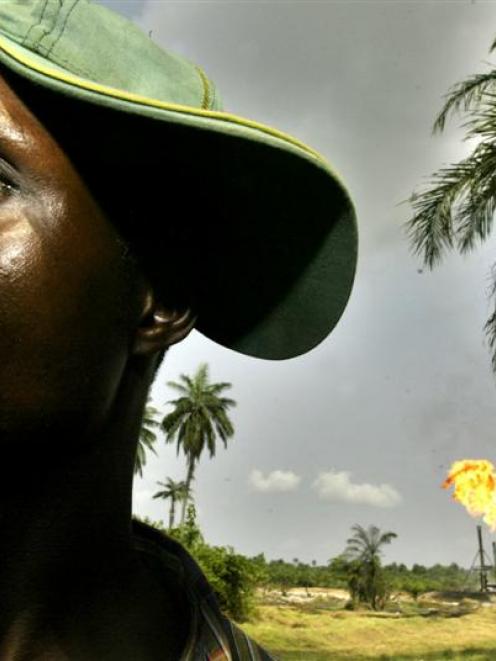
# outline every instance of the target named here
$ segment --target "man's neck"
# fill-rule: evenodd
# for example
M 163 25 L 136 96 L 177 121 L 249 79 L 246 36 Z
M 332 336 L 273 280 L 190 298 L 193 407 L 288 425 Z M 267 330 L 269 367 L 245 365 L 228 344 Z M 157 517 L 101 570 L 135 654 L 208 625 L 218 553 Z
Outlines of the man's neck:
M 116 567 L 121 559 L 124 563 L 130 552 L 130 489 L 120 475 L 104 474 L 103 457 L 92 448 L 88 453 L 81 453 L 76 459 L 70 458 L 53 466 L 41 465 L 35 470 L 17 472 L 22 478 L 14 485 L 13 480 L 5 481 L 0 489 L 0 594 L 3 602 L 0 615 L 6 612 L 6 595 L 17 601 L 22 601 L 25 592 L 33 596 L 39 591 L 44 592 L 49 586 L 53 590 L 53 582 L 56 577 L 62 589 L 68 589 L 71 583 L 63 584 L 74 575 L 91 579 L 91 573 L 104 567 L 107 559 L 111 567 Z
M 95 605 L 104 593 L 113 592 L 124 578 L 136 575 L 136 562 L 132 549 L 130 504 L 131 486 L 122 474 L 117 474 L 108 463 L 116 459 L 109 439 L 101 439 L 101 443 L 92 444 L 76 456 L 71 455 L 24 470 L 15 470 L 23 481 L 5 480 L 0 488 L 0 640 L 20 626 L 31 631 L 46 627 L 46 623 L 52 622 L 62 631 L 74 618 L 82 603 Z
M 49 455 L 53 447 L 45 434 L 48 452 L 34 463 L 27 454 L 25 468 L 21 456 L 14 459 L 17 465 L 8 467 L 9 477 L 0 483 L 0 659 L 7 661 L 16 659 L 42 660 L 136 659 L 167 658 L 167 650 L 171 650 L 171 659 L 178 659 L 187 630 L 177 613 L 184 613 L 186 605 L 181 606 L 181 595 L 163 588 L 143 565 L 134 550 L 131 528 L 131 499 L 135 441 L 138 437 L 146 390 L 141 390 L 141 397 L 130 396 L 137 390 L 132 380 L 124 385 L 113 412 L 99 436 L 74 443 L 68 431 L 67 451 Z

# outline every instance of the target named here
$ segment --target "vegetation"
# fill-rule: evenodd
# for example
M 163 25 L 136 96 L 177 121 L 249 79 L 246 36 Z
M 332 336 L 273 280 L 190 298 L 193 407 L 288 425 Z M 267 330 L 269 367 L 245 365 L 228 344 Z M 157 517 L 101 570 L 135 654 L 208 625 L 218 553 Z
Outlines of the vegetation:
M 397 535 L 393 532 L 382 533 L 376 526 L 370 526 L 366 529 L 357 524 L 352 527 L 352 535 L 347 541 L 347 545 L 341 561 L 341 570 L 345 573 L 350 594 L 353 603 L 366 602 L 375 610 L 384 608 L 389 593 L 387 584 L 381 564 L 381 554 L 383 545 L 390 544 Z
M 227 440 L 234 435 L 234 427 L 227 414 L 228 409 L 237 405 L 234 400 L 220 396 L 222 392 L 232 387 L 230 383 L 209 383 L 208 365 L 202 363 L 193 377 L 182 374 L 180 378 L 181 382 L 168 382 L 168 386 L 179 392 L 180 398 L 167 402 L 175 408 L 163 418 L 161 426 L 166 435 L 166 442 L 177 442 L 177 452 L 182 448 L 187 460 L 187 475 L 185 481 L 189 492 L 197 464 L 205 448 L 208 449 L 210 457 L 215 456 L 217 436 L 227 447 Z M 181 522 L 184 523 L 187 499 L 184 499 L 182 509 Z
M 476 587 L 477 578 L 458 565 L 425 567 L 417 564 L 410 568 L 398 563 L 382 566 L 381 550 L 397 536 L 392 532 L 382 532 L 376 527 L 354 525 L 344 553 L 323 565 L 302 562 L 296 557 L 291 563 L 281 559 L 267 561 L 263 554 L 250 558 L 237 553 L 232 547 L 212 546 L 206 542 L 196 520 L 195 506 L 190 504 L 179 526 L 175 521 L 177 503 L 182 502 L 184 510 L 190 497 L 196 466 L 205 448 L 214 457 L 218 437 L 225 445 L 235 431 L 226 411 L 236 403 L 220 395 L 232 384 L 209 382 L 207 365 L 202 365 L 192 378 L 181 374 L 181 383 L 169 383 L 181 396 L 170 402 L 174 408 L 159 424 L 156 419 L 158 411 L 147 404 L 138 452 L 136 472 L 142 473 L 148 449 L 154 452 L 155 430 L 160 426 L 169 442 L 175 441 L 185 454 L 188 468 L 186 480 L 177 482 L 169 478 L 157 484 L 162 488 L 153 497 L 170 501 L 167 531 L 163 524 L 144 520 L 178 540 L 196 560 L 216 593 L 221 608 L 229 617 L 243 624 L 248 633 L 280 659 L 323 660 L 400 659 L 462 659 L 476 661 L 493 658 L 491 654 L 496 650 L 496 636 L 492 632 L 496 619 L 493 609 L 477 609 L 464 598 L 460 607 L 433 605 L 434 592 L 453 591 Z M 300 586 L 299 605 L 294 603 L 294 590 Z
M 496 199 L 496 68 L 485 73 L 474 75 L 454 86 L 448 93 L 445 104 L 434 124 L 434 131 L 442 131 L 450 114 L 462 111 L 467 115 L 465 138 L 477 141 L 472 154 L 458 163 L 443 168 L 433 175 L 429 187 L 410 197 L 414 213 L 408 224 L 409 237 L 415 252 L 421 256 L 426 266 L 431 268 L 440 262 L 446 251 L 453 249 L 466 253 L 488 238 L 492 228 Z M 492 351 L 492 366 L 496 373 L 496 307 L 485 324 L 485 328 Z M 493 296 L 496 292 L 496 269 L 494 275 Z M 491 46 L 490 53 L 496 49 L 496 40 Z
M 473 591 L 478 590 L 478 577 L 474 574 L 454 563 L 447 566 L 438 564 L 428 567 L 415 563 L 410 570 L 403 564 L 392 563 L 384 567 L 384 573 L 391 590 L 398 592 L 406 592 L 415 598 L 426 592 Z
M 231 547 L 211 546 L 206 542 L 196 521 L 195 507 L 190 505 L 185 523 L 167 531 L 162 523 L 143 519 L 148 523 L 169 534 L 182 543 L 200 565 L 216 593 L 222 608 L 231 618 L 242 622 L 254 615 L 256 602 L 255 598 L 256 590 L 269 594 L 274 590 L 283 598 L 292 588 L 304 588 L 307 594 L 312 594 L 313 588 L 349 589 L 349 577 L 344 566 L 349 561 L 342 555 L 334 558 L 326 565 L 319 565 L 314 561 L 308 564 L 300 561 L 287 562 L 282 559 L 267 561 L 263 553 L 250 558 L 238 553 Z M 395 597 L 399 593 L 408 593 L 414 600 L 424 593 L 477 589 L 477 576 L 453 563 L 447 566 L 437 564 L 431 567 L 416 564 L 410 569 L 403 564 L 392 563 L 381 568 L 381 580 L 387 585 L 388 593 Z M 344 604 L 340 603 L 338 608 L 342 609 Z
M 372 659 L 383 661 L 489 661 L 496 659 L 496 608 L 478 608 L 463 616 L 416 615 L 399 617 L 391 613 L 377 613 L 373 611 L 352 611 L 327 609 L 324 604 L 311 608 L 304 606 L 258 606 L 258 619 L 243 624 L 243 629 L 281 661 L 368 661 Z
M 221 608 L 226 614 L 239 622 L 245 621 L 253 612 L 254 606 L 255 589 L 257 585 L 263 578 L 257 566 L 247 558 L 235 552 L 231 547 L 211 546 L 206 543 L 196 521 L 196 512 L 193 505 L 189 505 L 185 523 L 170 532 L 191 554 L 199 564 L 215 592 Z
M 157 437 L 154 431 L 161 425 L 156 419 L 159 413 L 157 409 L 148 403 L 147 403 L 142 421 L 139 437 L 139 439 L 135 461 L 134 473 L 142 477 L 143 473 L 143 468 L 146 464 L 146 454 L 147 450 L 157 454 L 153 446 L 156 443 Z M 151 402 L 149 398 L 147 402 Z
M 157 482 L 158 485 L 164 488 L 153 495 L 154 499 L 160 498 L 165 500 L 170 499 L 169 522 L 169 531 L 174 527 L 175 519 L 175 510 L 176 502 L 184 502 L 190 497 L 190 493 L 185 481 L 176 482 L 170 478 L 167 478 L 166 482 Z
M 252 560 L 240 554 L 236 553 L 232 547 L 214 546 L 207 544 L 196 521 L 196 513 L 194 505 L 189 504 L 185 522 L 177 527 L 166 531 L 161 523 L 153 522 L 146 518 L 142 520 L 168 534 L 180 542 L 193 557 L 200 566 L 216 595 L 223 612 L 236 621 L 241 622 L 254 615 L 255 593 L 257 585 L 264 583 L 265 579 L 263 566 L 256 560 Z
M 445 566 L 438 564 L 428 567 L 415 563 L 411 569 L 403 564 L 392 563 L 383 567 L 384 577 L 391 592 L 406 592 L 415 597 L 424 592 L 471 589 L 477 589 L 477 577 L 470 574 L 468 570 L 460 567 L 455 563 Z M 263 566 L 266 577 L 265 587 L 275 588 L 283 593 L 292 587 L 311 588 L 315 587 L 348 589 L 348 582 L 346 572 L 343 566 L 344 559 L 342 555 L 330 560 L 328 565 L 316 565 L 299 562 L 295 564 L 280 559 L 266 562 L 262 554 L 252 559 Z

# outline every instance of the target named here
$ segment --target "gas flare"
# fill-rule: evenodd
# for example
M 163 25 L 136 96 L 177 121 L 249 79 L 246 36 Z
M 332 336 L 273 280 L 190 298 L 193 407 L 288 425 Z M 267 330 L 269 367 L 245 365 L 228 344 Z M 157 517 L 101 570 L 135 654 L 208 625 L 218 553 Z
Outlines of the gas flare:
M 496 530 L 496 468 L 489 460 L 461 460 L 453 463 L 447 477 L 441 486 L 447 490 L 453 485 L 454 489 L 452 498 L 462 504 L 472 516 L 481 516 L 483 520 L 492 530 Z

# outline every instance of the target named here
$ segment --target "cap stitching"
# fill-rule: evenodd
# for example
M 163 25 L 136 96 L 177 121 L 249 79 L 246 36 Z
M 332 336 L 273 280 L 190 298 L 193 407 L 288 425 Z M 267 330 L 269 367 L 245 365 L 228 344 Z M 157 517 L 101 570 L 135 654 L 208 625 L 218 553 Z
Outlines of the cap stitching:
M 46 56 L 47 48 L 41 43 L 48 37 L 53 33 L 57 25 L 57 21 L 60 14 L 60 9 L 62 8 L 62 4 L 64 0 L 57 0 L 59 7 L 57 13 L 50 28 L 44 30 L 41 36 L 36 43 L 32 43 L 32 49 L 41 54 Z M 46 9 L 52 0 L 46 0 L 46 3 L 44 7 L 43 13 L 38 24 L 34 27 L 40 26 L 45 16 Z
M 70 86 L 74 86 L 90 92 L 121 100 L 126 102 L 135 103 L 172 112 L 191 114 L 201 117 L 213 118 L 260 131 L 277 138 L 300 149 L 315 158 L 331 171 L 336 179 L 340 181 L 338 176 L 332 169 L 325 158 L 317 151 L 293 137 L 281 131 L 255 121 L 225 112 L 207 109 L 170 102 L 165 102 L 121 89 L 112 87 L 92 80 L 91 74 L 83 73 L 86 79 L 72 80 L 62 72 L 56 71 L 29 60 L 27 56 L 17 53 L 13 47 L 9 47 L 0 36 L 0 49 L 5 51 L 8 55 L 24 66 L 27 66 L 44 76 L 60 81 Z M 67 72 L 70 77 L 71 72 L 68 68 Z
M 33 24 L 28 30 L 24 36 L 22 43 L 22 45 L 26 45 L 30 35 L 30 34 L 34 29 L 41 25 L 49 0 L 45 0 L 44 4 L 39 17 L 38 22 Z
M 53 45 L 57 42 L 65 28 L 67 20 L 75 5 L 71 5 L 70 9 L 66 10 L 65 14 L 60 11 L 63 5 L 62 4 L 63 0 L 58 0 L 59 6 L 59 10 L 57 11 L 57 15 L 50 30 L 46 31 L 40 39 L 37 45 L 37 52 L 46 57 L 50 54 Z M 58 36 L 55 36 L 57 27 L 62 22 L 60 29 L 61 31 Z M 46 43 L 49 37 L 52 37 L 53 41 L 51 45 Z M 70 0 L 65 3 L 69 4 Z
M 54 48 L 62 36 L 64 32 L 67 25 L 68 20 L 74 9 L 78 5 L 79 0 L 75 0 L 72 6 L 67 13 L 65 17 L 59 34 L 50 47 L 46 53 L 47 57 L 51 54 Z

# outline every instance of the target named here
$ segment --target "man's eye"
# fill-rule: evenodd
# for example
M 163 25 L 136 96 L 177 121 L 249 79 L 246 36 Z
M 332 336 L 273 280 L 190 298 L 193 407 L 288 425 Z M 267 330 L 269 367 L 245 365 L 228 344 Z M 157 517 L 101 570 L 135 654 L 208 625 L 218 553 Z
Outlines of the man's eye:
M 0 179 L 0 196 L 3 197 L 12 195 L 16 190 L 16 187 L 12 184 L 4 180 Z
M 16 167 L 0 155 L 0 198 L 3 199 L 12 195 L 20 189 L 20 176 Z

